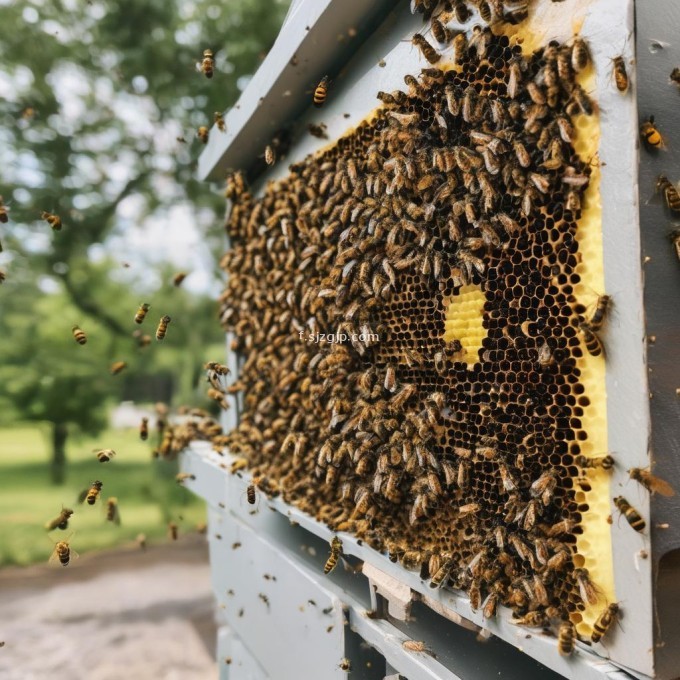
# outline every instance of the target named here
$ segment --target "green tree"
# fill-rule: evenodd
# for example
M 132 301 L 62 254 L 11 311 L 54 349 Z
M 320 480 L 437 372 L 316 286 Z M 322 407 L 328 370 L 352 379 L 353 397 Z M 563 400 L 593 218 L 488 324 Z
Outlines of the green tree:
M 0 288 L 0 417 L 52 422 L 55 481 L 62 477 L 68 427 L 94 432 L 103 425 L 105 400 L 118 397 L 120 383 L 107 374 L 109 360 L 129 360 L 130 370 L 171 371 L 178 375 L 180 396 L 191 399 L 200 393 L 196 363 L 204 359 L 208 345 L 221 350 L 219 329 L 211 302 L 168 286 L 169 270 L 162 271 L 162 285 L 147 270 L 158 265 L 153 253 L 140 248 L 128 274 L 114 261 L 116 249 L 134 226 L 170 220 L 174 206 L 190 206 L 194 225 L 213 254 L 223 246 L 222 229 L 208 228 L 219 224 L 224 200 L 194 179 L 195 159 L 202 148 L 193 137 L 198 125 L 210 125 L 214 111 L 223 111 L 237 100 L 243 80 L 257 68 L 264 52 L 274 42 L 289 0 L 241 0 L 237 2 L 202 0 L 79 0 L 38 3 L 18 0 L 0 5 L 3 38 L 0 47 L 0 193 L 11 208 L 9 225 L 0 224 L 0 238 L 5 250 L 0 259 L 9 279 Z M 174 319 L 162 352 L 155 348 L 142 355 L 131 342 L 130 316 L 143 297 L 154 297 L 154 310 L 164 308 Z M 215 52 L 216 72 L 210 81 L 195 69 L 206 46 Z M 60 214 L 64 229 L 55 233 L 39 218 L 43 210 Z M 87 345 L 77 347 L 70 330 L 72 323 L 81 323 L 91 337 Z M 213 255 L 212 274 L 217 284 L 217 269 Z M 106 255 L 104 264 L 96 255 L 97 248 Z

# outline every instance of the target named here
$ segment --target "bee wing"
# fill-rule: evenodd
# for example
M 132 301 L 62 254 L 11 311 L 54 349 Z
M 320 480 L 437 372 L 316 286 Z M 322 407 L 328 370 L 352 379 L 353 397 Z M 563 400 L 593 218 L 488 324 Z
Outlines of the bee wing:
M 58 555 L 57 551 L 56 546 L 48 560 L 48 565 L 53 566 L 57 564 L 60 564 Z
M 80 493 L 76 501 L 80 504 L 84 503 L 85 500 L 89 491 L 89 488 L 84 488 Z
M 669 497 L 675 495 L 675 491 L 669 483 L 662 479 L 654 476 L 650 474 L 648 481 L 651 490 L 663 496 Z

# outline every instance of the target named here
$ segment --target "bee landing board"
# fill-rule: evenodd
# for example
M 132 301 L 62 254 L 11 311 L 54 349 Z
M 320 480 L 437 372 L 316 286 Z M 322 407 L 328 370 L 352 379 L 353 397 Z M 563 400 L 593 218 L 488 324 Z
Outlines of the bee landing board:
M 292 145 L 252 194 L 240 172 L 229 176 L 226 192 L 233 205 L 226 224 L 232 247 L 222 262 L 229 277 L 222 310 L 234 349 L 242 358 L 239 422 L 230 436 L 230 451 L 247 459 L 255 477 L 280 492 L 283 500 L 336 531 L 351 532 L 373 549 L 418 572 L 425 583 L 448 564 L 448 586 L 467 594 L 477 609 L 493 595 L 521 621 L 541 623 L 555 635 L 561 619 L 569 619 L 585 639 L 602 630 L 608 605 L 620 602 L 622 626 L 611 625 L 594 650 L 640 675 L 654 675 L 652 581 L 649 534 L 637 534 L 613 507 L 612 498 L 623 496 L 650 525 L 649 498 L 628 479 L 627 468 L 648 466 L 649 416 L 636 196 L 637 128 L 632 3 L 604 0 L 558 3 L 541 0 L 530 4 L 529 18 L 514 25 L 495 23 L 490 31 L 474 12 L 464 26 L 442 14 L 449 40 L 433 53 L 408 40 L 419 31 L 433 48 L 435 30 L 401 6 L 392 12 L 348 62 L 336 63 L 325 53 L 331 82 L 324 107 L 301 116 L 292 130 Z M 331 30 L 346 40 L 352 25 L 327 24 L 328 2 L 295 50 L 301 2 L 253 83 L 271 79 L 260 108 L 271 116 L 264 124 L 252 114 L 230 113 L 233 146 L 207 152 L 203 173 L 245 162 L 242 151 L 291 121 L 272 113 L 295 95 L 311 100 L 299 83 L 309 74 L 314 86 L 324 74 L 310 74 L 310 48 Z M 618 89 L 611 69 L 620 55 L 628 74 L 627 92 Z M 610 293 L 613 312 L 596 324 L 597 294 Z M 536 656 L 535 645 L 556 644 L 554 639 L 534 632 L 522 649 Z M 328 141 L 306 134 L 307 125 L 325 124 Z M 575 55 L 575 35 L 587 43 L 590 59 Z M 559 670 L 568 677 L 580 677 L 567 662 Z M 614 468 L 601 464 L 607 451 L 614 452 Z M 244 105 L 265 92 L 245 91 Z M 285 50 L 303 58 L 292 63 Z M 492 620 L 479 622 L 495 632 Z

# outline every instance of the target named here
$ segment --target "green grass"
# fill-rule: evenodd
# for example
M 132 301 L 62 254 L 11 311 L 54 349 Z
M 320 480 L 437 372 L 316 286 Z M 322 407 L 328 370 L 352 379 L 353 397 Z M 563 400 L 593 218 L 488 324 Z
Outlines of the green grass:
M 145 533 L 150 542 L 165 539 L 167 522 L 171 519 L 179 524 L 181 531 L 193 531 L 197 522 L 205 520 L 205 511 L 202 502 L 174 481 L 176 466 L 172 463 L 152 460 L 150 441 L 155 438 L 155 433 L 150 433 L 149 442 L 141 442 L 136 430 L 110 430 L 95 438 L 69 438 L 67 445 L 67 470 L 65 483 L 60 486 L 51 485 L 49 464 L 50 458 L 49 428 L 38 425 L 0 429 L 0 566 L 11 564 L 23 565 L 47 560 L 52 551 L 56 540 L 62 540 L 72 534 L 72 547 L 81 554 L 134 541 L 138 533 Z M 104 505 L 99 499 L 95 506 L 77 504 L 77 497 L 95 478 L 103 481 L 102 498 L 117 497 L 122 521 L 119 527 L 105 521 Z M 63 505 L 74 510 L 68 530 L 47 533 L 44 527 L 46 522 L 59 514 Z M 91 449 L 95 448 L 114 448 L 118 455 L 109 463 L 99 463 Z

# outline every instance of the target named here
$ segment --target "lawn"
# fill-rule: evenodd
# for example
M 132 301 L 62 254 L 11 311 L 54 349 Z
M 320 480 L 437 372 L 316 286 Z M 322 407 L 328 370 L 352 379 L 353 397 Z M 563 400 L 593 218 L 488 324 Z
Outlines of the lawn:
M 49 482 L 49 431 L 46 426 L 32 425 L 0 429 L 0 566 L 11 564 L 27 564 L 47 560 L 53 549 L 55 540 L 62 540 L 72 534 L 71 542 L 74 550 L 81 554 L 134 541 L 139 533 L 144 533 L 150 542 L 166 540 L 167 523 L 170 519 L 179 525 L 180 533 L 194 531 L 197 523 L 204 521 L 205 513 L 203 503 L 175 482 L 176 464 L 151 459 L 151 443 L 156 434 L 151 432 L 148 443 L 140 441 L 136 430 L 109 430 L 94 439 L 71 437 L 67 444 L 67 475 L 65 485 L 55 486 Z M 116 526 L 105 520 L 104 504 L 99 499 L 95 506 L 77 504 L 79 493 L 95 479 L 103 481 L 102 498 L 118 497 L 122 524 Z M 46 522 L 59 514 L 63 505 L 74 510 L 68 530 L 48 533 L 44 527 Z M 91 449 L 95 448 L 113 448 L 118 454 L 111 462 L 100 464 Z

